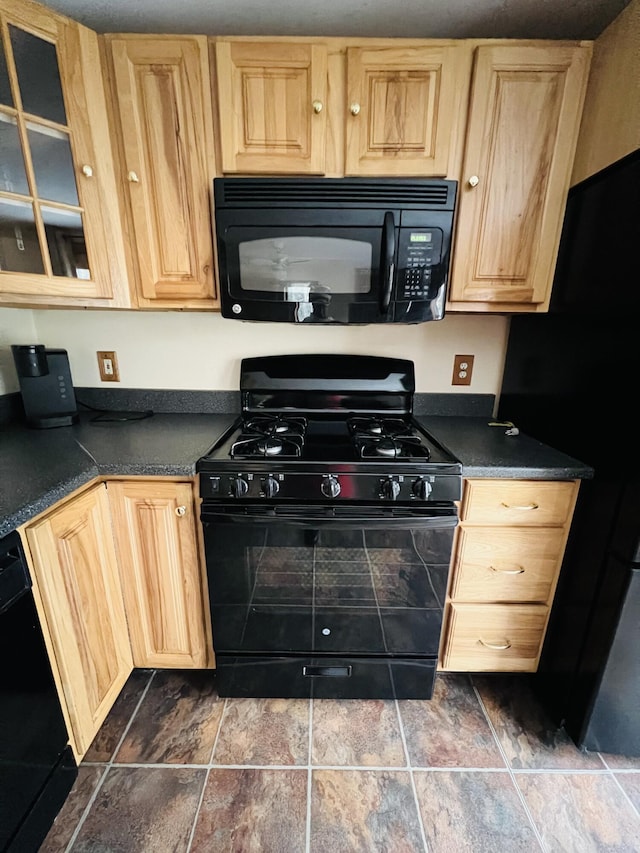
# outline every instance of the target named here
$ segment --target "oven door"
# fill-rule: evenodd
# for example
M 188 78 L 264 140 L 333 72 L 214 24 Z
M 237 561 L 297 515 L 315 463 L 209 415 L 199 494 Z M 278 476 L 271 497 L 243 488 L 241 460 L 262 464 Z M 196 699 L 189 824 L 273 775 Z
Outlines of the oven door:
M 203 504 L 202 511 L 213 633 L 221 695 L 274 695 L 352 698 L 430 698 L 440 640 L 444 603 L 457 513 L 453 504 L 425 508 L 333 505 L 293 507 L 214 505 Z M 400 681 L 413 686 L 399 690 Z
M 315 323 L 367 323 L 393 321 L 391 290 L 393 283 L 396 234 L 393 215 L 377 211 L 367 217 L 371 222 L 348 223 L 338 221 L 330 225 L 318 225 L 313 218 L 305 225 L 310 211 L 277 211 L 279 221 L 262 224 L 242 222 L 218 227 L 218 258 L 221 287 L 221 309 L 223 316 L 236 319 Z

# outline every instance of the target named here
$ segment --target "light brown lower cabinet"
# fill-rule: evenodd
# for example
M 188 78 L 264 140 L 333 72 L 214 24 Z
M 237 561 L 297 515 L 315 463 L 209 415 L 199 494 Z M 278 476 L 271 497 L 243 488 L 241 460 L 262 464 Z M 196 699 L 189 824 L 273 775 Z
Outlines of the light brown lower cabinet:
M 478 671 L 513 672 L 536 671 L 538 664 L 579 488 L 579 481 L 548 481 L 493 479 L 469 479 L 465 481 L 451 569 L 439 666 L 442 671 Z
M 69 730 L 70 742 L 78 761 L 84 755 L 132 670 L 132 659 L 112 532 L 106 488 L 101 484 L 88 489 L 24 529 L 36 600 Z
M 130 634 L 134 665 L 138 667 L 173 668 L 204 668 L 212 665 L 207 597 L 203 572 L 200 568 L 197 507 L 191 482 L 166 482 L 143 480 L 109 481 L 108 488 L 120 574 Z

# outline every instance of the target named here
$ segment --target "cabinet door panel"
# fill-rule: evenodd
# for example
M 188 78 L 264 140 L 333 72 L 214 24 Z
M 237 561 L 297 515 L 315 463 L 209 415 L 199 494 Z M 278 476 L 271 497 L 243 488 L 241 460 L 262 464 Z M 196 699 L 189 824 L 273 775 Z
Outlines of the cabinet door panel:
M 51 636 L 77 751 L 84 754 L 132 670 L 129 640 L 116 562 L 106 490 L 104 486 L 98 486 L 75 499 L 27 529 L 27 538 L 32 555 L 36 577 Z
M 185 668 L 207 666 L 209 648 L 203 582 L 200 566 L 195 525 L 196 515 L 191 483 L 143 482 L 113 482 L 108 486 L 135 666 L 143 667 L 152 666 Z
M 590 48 L 561 46 L 481 47 L 477 49 L 459 203 L 451 300 L 539 305 L 548 302 L 586 82 Z
M 213 300 L 214 293 L 213 246 L 210 211 L 210 186 L 214 173 L 210 106 L 207 92 L 208 68 L 206 40 L 198 37 L 162 39 L 130 37 L 110 40 L 124 150 L 126 182 L 135 238 L 135 261 L 142 300 Z
M 327 90 L 327 48 L 319 44 L 273 43 L 244 41 L 232 42 L 221 40 L 215 44 L 217 85 L 223 172 L 324 174 L 325 168 L 326 98 Z
M 345 173 L 356 175 L 446 175 L 455 110 L 457 49 L 454 45 L 438 46 L 371 48 L 349 48 L 347 52 L 348 70 L 348 100 L 346 161 Z
M 0 193 L 3 210 L 12 205 L 13 215 L 5 215 L 0 222 L 0 302 L 5 304 L 82 305 L 125 307 L 131 306 L 126 274 L 124 246 L 107 118 L 97 34 L 28 1 L 4 0 L 0 16 L 8 31 L 5 87 L 8 82 L 13 91 L 5 94 L 0 121 L 18 129 L 20 171 L 27 180 L 3 182 Z

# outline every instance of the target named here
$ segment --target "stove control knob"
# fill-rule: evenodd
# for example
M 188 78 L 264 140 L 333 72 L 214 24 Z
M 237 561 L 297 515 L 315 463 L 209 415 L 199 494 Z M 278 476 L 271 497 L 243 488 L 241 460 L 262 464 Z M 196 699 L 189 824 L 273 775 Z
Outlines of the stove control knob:
M 280 485 L 274 476 L 268 475 L 263 481 L 262 485 L 264 494 L 267 498 L 271 498 L 275 497 L 278 493 L 280 489 Z
M 400 493 L 401 487 L 399 482 L 390 477 L 381 483 L 381 489 L 383 497 L 389 500 L 396 500 Z
M 422 500 L 427 500 L 431 493 L 433 488 L 432 484 L 427 480 L 423 478 L 418 478 L 412 485 L 413 494 L 418 498 Z
M 239 498 L 244 497 L 248 493 L 249 487 L 248 483 L 243 477 L 237 476 L 232 482 L 231 487 L 232 493 L 234 497 Z
M 322 494 L 327 497 L 335 498 L 341 493 L 341 487 L 337 477 L 330 475 L 323 480 L 321 486 Z

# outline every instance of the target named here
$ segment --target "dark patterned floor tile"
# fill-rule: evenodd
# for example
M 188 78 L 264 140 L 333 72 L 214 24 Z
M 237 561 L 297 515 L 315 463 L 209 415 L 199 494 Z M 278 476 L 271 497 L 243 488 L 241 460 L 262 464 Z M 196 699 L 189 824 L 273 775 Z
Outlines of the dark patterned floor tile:
M 296 853 L 301 853 L 305 850 L 307 782 L 308 774 L 306 770 L 272 769 L 214 769 L 210 771 L 198 817 L 190 853 Z
M 157 672 L 133 720 L 130 728 L 114 759 L 116 763 L 160 763 L 205 764 L 209 762 L 221 718 L 224 701 L 218 698 L 214 685 L 213 671 L 205 670 L 183 671 L 168 670 Z
M 206 776 L 206 770 L 175 768 L 116 768 L 110 769 L 71 849 L 72 853 L 186 853 L 187 847 Z
M 328 853 L 332 851 L 347 851 L 351 853 L 416 853 L 424 849 L 418 816 L 409 771 L 314 770 L 312 776 L 312 788 L 310 846 L 311 853 Z
M 281 765 L 306 765 L 308 761 L 309 739 L 309 702 L 305 699 L 250 699 L 232 698 L 228 700 L 213 758 L 214 764 Z
M 89 748 L 83 759 L 84 762 L 106 762 L 110 761 L 143 692 L 153 674 L 153 670 L 145 669 L 136 669 L 131 675 L 125 684 L 112 708 Z
M 394 701 L 370 700 L 315 700 L 313 704 L 313 728 L 312 763 L 318 765 L 373 766 L 405 766 L 406 762 L 395 705 Z
M 436 853 L 480 853 L 540 851 L 540 846 L 510 775 L 506 772 L 457 771 L 416 771 L 414 778 L 428 849 Z
M 521 773 L 515 772 L 516 783 L 522 792 L 547 850 L 552 853 L 638 853 L 640 838 L 640 816 L 622 795 L 615 781 L 609 774 L 531 773 Z
M 39 849 L 39 853 L 63 853 L 66 849 L 87 806 L 105 770 L 103 767 L 81 765 L 78 770 L 78 776 L 66 800 L 46 838 Z
M 581 752 L 562 728 L 554 725 L 544 712 L 525 679 L 517 675 L 511 676 L 490 675 L 486 676 L 473 675 L 473 679 L 501 745 L 512 768 L 517 769 L 562 769 L 595 770 L 604 769 L 604 765 L 597 754 Z
M 504 768 L 505 763 L 467 675 L 439 675 L 436 679 L 432 700 L 401 700 L 399 705 L 410 762 L 414 766 L 423 767 Z

